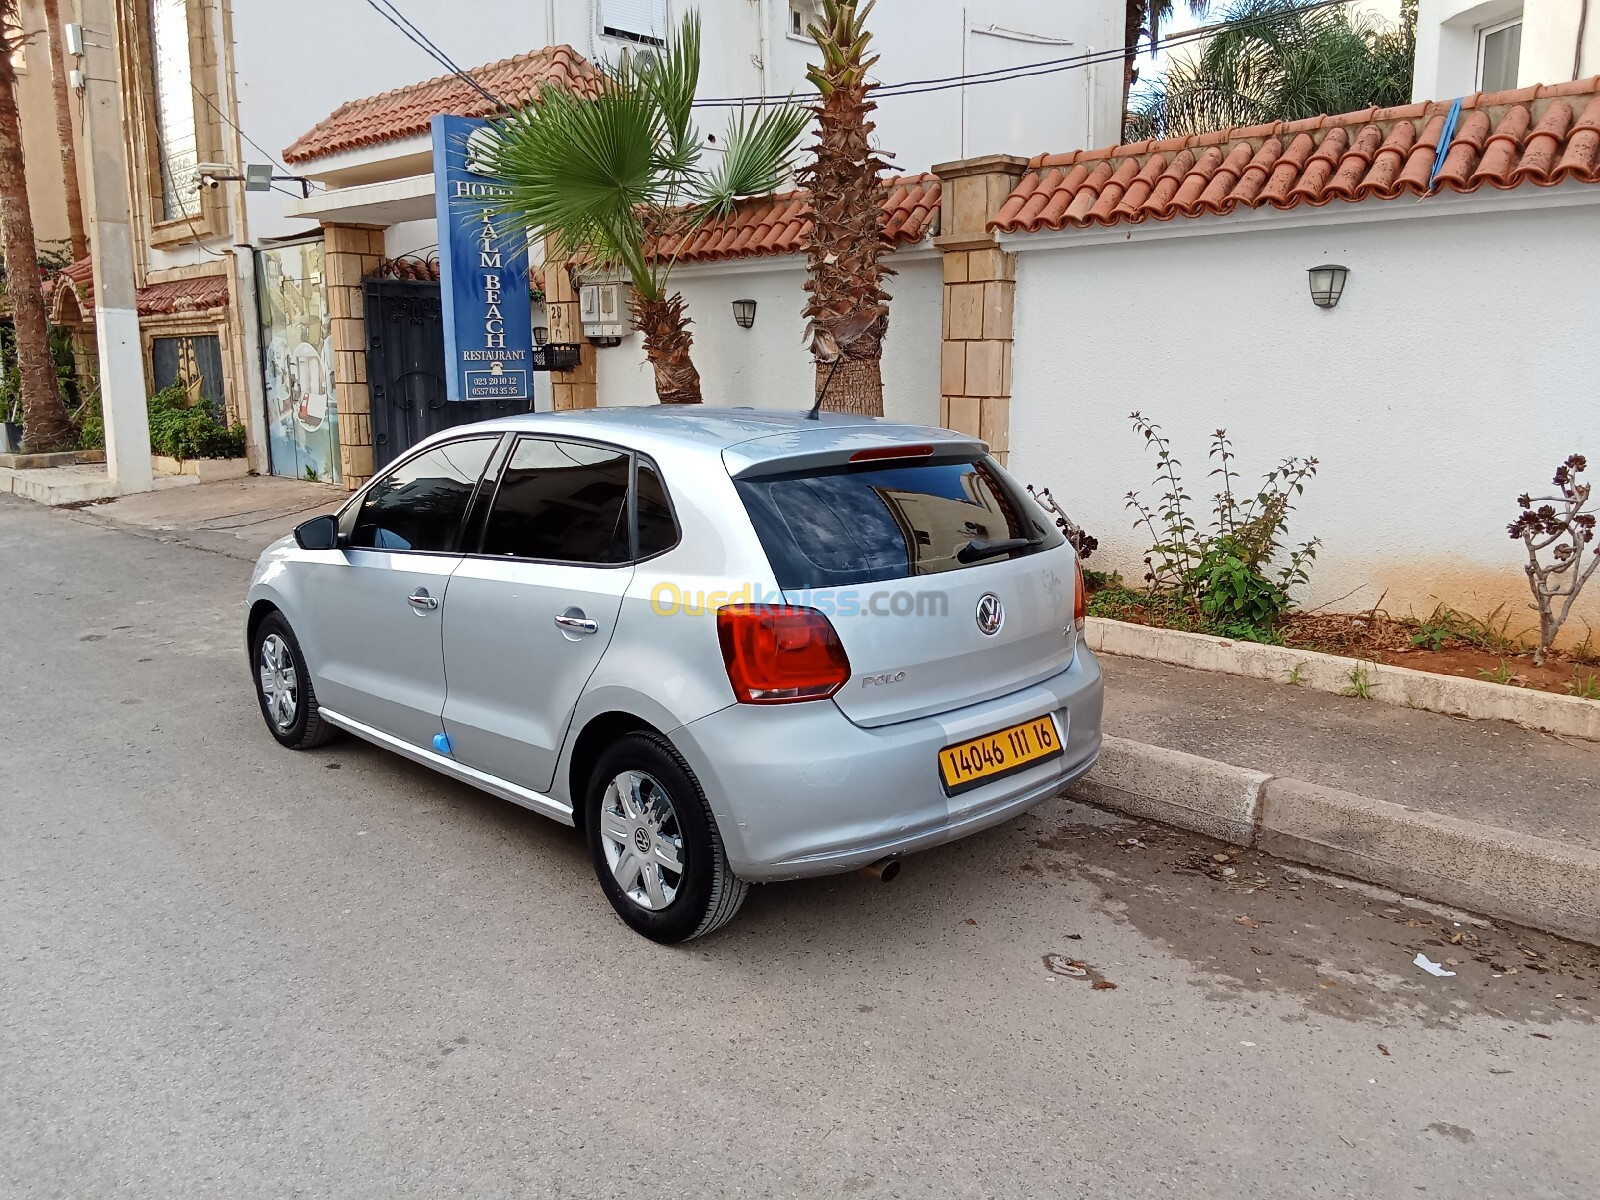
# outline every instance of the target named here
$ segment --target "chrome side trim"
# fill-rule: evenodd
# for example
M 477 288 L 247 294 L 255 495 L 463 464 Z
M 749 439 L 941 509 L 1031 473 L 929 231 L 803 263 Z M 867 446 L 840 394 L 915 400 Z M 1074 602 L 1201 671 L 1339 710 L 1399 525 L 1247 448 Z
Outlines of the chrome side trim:
M 429 750 L 416 746 L 319 705 L 319 713 L 324 720 L 358 737 L 494 795 L 569 826 L 576 825 L 571 807 L 552 798 L 467 766 Z

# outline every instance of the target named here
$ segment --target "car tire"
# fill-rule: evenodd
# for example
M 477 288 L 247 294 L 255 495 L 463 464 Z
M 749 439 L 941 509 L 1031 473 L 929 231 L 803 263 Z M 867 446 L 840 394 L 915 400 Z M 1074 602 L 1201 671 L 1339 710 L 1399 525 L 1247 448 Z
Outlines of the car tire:
M 732 872 L 713 814 L 690 767 L 667 739 L 650 731 L 624 735 L 601 754 L 591 778 L 585 802 L 585 830 L 597 879 L 617 914 L 631 929 L 660 944 L 676 944 L 716 931 L 736 914 L 748 893 L 750 885 Z
M 290 626 L 281 613 L 275 611 L 262 618 L 251 639 L 250 656 L 259 706 L 270 732 L 281 745 L 297 750 L 310 749 L 326 743 L 338 730 L 321 718 L 311 678 L 301 649 Z

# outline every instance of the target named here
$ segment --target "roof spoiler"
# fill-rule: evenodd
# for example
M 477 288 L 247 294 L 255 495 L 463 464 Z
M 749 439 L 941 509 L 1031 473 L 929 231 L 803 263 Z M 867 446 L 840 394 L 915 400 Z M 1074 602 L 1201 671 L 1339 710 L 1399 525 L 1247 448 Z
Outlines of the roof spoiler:
M 989 453 L 986 442 L 955 430 L 903 426 L 891 429 L 867 425 L 842 428 L 825 426 L 775 434 L 727 446 L 721 455 L 731 477 L 739 479 L 861 464 L 902 465 L 912 463 L 970 461 Z

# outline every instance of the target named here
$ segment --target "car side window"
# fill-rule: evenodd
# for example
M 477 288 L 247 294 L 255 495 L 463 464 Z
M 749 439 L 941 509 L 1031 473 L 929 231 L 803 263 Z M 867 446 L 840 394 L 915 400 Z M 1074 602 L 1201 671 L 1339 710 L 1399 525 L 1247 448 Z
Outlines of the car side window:
M 583 564 L 612 564 L 626 562 L 629 556 L 627 512 L 630 454 L 624 450 L 544 438 L 522 438 L 517 442 L 503 472 L 487 520 L 482 547 L 484 555 Z
M 456 551 L 462 523 L 476 486 L 498 442 L 498 437 L 481 437 L 444 444 L 404 462 L 374 484 L 364 496 L 354 522 L 349 544 L 355 548 L 443 553 Z
M 677 543 L 679 536 L 674 516 L 659 474 L 653 465 L 641 458 L 637 472 L 637 497 L 638 557 L 643 559 L 671 548 Z

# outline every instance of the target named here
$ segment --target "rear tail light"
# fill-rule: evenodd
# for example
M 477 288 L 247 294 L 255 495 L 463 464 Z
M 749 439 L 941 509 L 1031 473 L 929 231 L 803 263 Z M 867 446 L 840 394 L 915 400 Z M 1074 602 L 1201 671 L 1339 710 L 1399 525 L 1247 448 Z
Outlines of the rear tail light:
M 821 612 L 805 607 L 759 605 L 723 607 L 717 614 L 718 635 L 730 683 L 739 702 L 753 704 L 776 704 L 822 699 L 833 695 L 850 679 L 851 667 L 833 626 Z
M 1084 631 L 1086 623 L 1087 607 L 1086 592 L 1081 561 L 1075 560 L 1074 628 L 1080 634 Z

